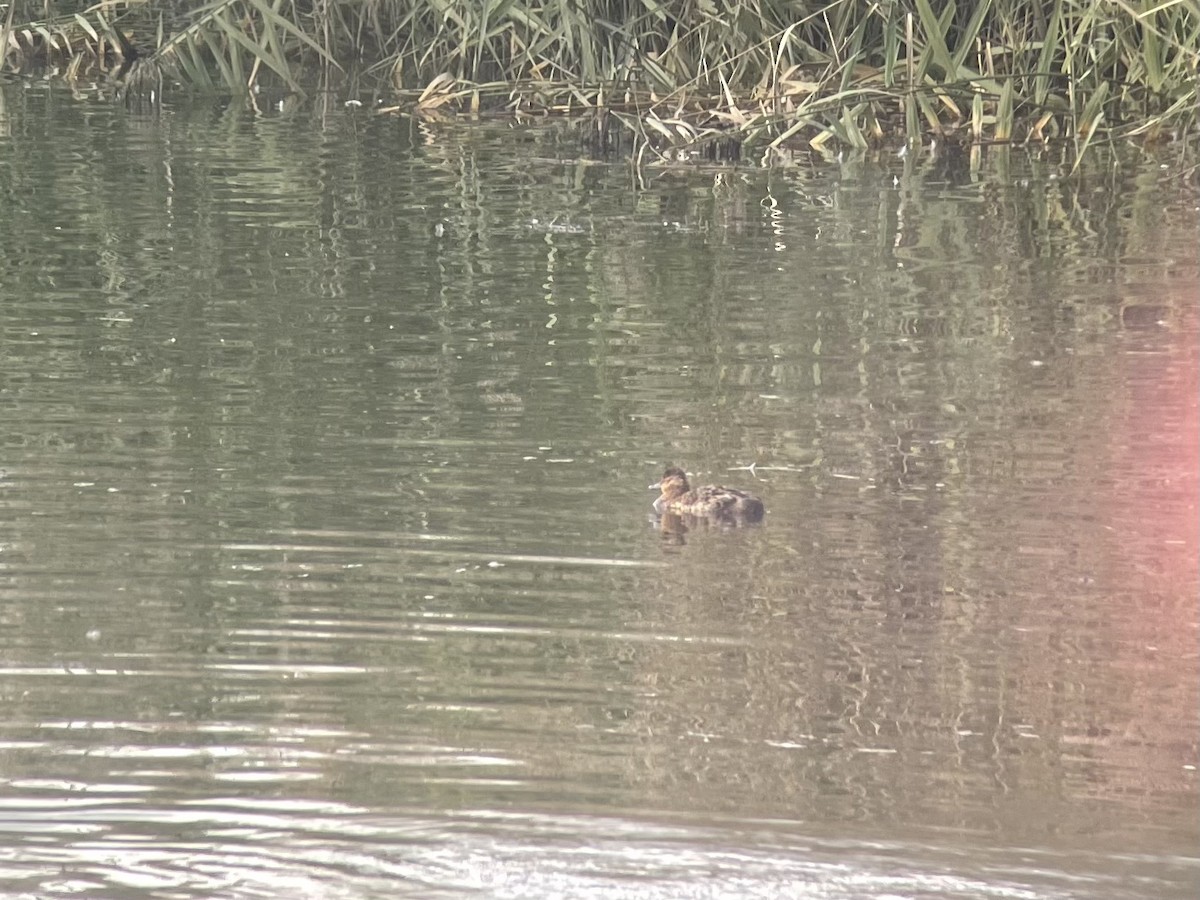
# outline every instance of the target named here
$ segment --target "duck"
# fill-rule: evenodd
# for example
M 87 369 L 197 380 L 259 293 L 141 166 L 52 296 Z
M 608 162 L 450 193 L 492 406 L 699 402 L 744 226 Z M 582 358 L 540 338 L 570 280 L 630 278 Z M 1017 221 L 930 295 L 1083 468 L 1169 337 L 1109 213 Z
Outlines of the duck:
M 744 491 L 722 486 L 707 485 L 691 488 L 686 472 L 677 466 L 667 466 L 659 482 L 648 486 L 661 492 L 653 505 L 655 512 L 660 516 L 669 513 L 730 523 L 755 523 L 761 521 L 764 515 L 764 505 L 758 497 Z

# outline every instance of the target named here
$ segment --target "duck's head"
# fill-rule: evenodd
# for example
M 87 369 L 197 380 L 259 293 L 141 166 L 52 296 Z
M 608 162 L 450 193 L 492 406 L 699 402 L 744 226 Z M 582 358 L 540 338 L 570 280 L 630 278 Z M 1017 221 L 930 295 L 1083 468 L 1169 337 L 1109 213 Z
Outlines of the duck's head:
M 650 485 L 650 489 L 655 489 L 660 491 L 663 499 L 669 500 L 687 493 L 690 489 L 686 473 L 683 469 L 671 465 L 664 472 L 659 482 Z

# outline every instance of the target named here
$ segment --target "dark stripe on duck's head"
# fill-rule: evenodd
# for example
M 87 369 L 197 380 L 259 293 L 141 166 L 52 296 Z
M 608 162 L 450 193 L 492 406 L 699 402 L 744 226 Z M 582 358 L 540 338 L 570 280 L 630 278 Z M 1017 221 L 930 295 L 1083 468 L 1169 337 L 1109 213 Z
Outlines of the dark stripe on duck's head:
M 686 493 L 691 489 L 684 469 L 674 466 L 669 466 L 665 470 L 660 480 L 654 484 L 650 485 L 650 488 L 660 490 L 664 496 L 678 496 Z
M 686 481 L 686 473 L 680 467 L 670 466 L 665 469 L 660 479 L 649 485 L 649 489 L 658 489 L 666 480 L 674 478 L 682 478 Z

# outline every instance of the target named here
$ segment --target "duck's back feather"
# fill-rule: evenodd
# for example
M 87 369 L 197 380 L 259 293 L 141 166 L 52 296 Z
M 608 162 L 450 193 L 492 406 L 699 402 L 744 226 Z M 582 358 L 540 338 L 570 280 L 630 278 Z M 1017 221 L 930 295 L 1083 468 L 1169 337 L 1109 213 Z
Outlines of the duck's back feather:
M 675 499 L 668 504 L 673 511 L 687 515 L 735 518 L 750 522 L 760 521 L 764 514 L 763 504 L 757 497 L 737 489 L 711 485 L 698 487 Z

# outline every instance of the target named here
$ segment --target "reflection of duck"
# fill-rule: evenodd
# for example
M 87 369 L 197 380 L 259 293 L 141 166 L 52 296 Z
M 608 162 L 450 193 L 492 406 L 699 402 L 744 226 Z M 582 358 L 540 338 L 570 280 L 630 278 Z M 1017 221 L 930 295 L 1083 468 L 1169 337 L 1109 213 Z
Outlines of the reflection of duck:
M 764 508 L 761 500 L 746 492 L 726 487 L 709 485 L 691 488 L 684 469 L 672 466 L 665 470 L 660 481 L 649 488 L 660 490 L 660 495 L 654 503 L 654 510 L 661 515 L 672 513 L 679 515 L 706 518 L 730 523 L 745 522 L 758 522 L 763 518 Z

